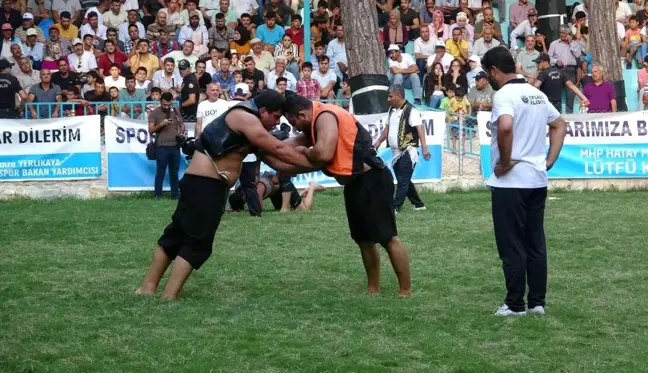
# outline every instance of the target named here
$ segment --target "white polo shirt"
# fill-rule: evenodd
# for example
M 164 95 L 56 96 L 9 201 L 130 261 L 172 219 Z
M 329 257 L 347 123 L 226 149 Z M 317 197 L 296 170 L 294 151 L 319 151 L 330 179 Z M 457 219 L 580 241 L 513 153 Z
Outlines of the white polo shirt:
M 519 188 L 526 189 L 547 187 L 548 183 L 546 164 L 546 143 L 547 125 L 560 117 L 560 113 L 554 108 L 544 93 L 522 80 L 516 80 L 507 84 L 494 94 L 491 122 L 492 131 L 491 138 L 491 166 L 493 170 L 500 160 L 500 156 L 497 138 L 498 120 L 502 115 L 511 115 L 513 119 L 513 136 L 511 160 L 520 161 L 510 171 L 503 176 L 498 178 L 493 173 L 486 183 L 490 186 L 504 188 Z

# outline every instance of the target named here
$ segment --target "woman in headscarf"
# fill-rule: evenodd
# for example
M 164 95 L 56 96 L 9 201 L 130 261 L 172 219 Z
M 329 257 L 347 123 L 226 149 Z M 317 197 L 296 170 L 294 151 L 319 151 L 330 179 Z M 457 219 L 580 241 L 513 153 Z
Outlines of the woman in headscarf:
M 434 10 L 432 23 L 428 25 L 431 37 L 435 35 L 438 40 L 445 41 L 451 38 L 452 35 L 450 31 L 450 26 L 445 23 L 443 12 L 439 10 L 435 11 Z
M 60 43 L 56 42 L 52 42 L 46 49 L 46 55 L 41 64 L 41 69 L 47 69 L 53 71 L 58 71 L 58 61 L 62 56 L 62 49 Z
M 244 25 L 239 25 L 235 30 L 234 40 L 230 41 L 230 49 L 235 50 L 240 56 L 244 56 L 249 54 L 251 49 L 250 40 L 250 33 Z
M 389 14 L 388 22 L 385 26 L 383 31 L 384 37 L 384 47 L 386 52 L 391 44 L 399 45 L 401 52 L 404 52 L 404 48 L 408 41 L 408 32 L 406 26 L 400 21 L 401 15 L 399 9 L 393 9 Z

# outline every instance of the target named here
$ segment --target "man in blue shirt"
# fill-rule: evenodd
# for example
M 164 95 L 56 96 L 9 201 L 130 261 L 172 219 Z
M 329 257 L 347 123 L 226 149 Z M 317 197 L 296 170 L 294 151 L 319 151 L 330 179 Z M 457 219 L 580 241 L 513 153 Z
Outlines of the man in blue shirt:
M 284 28 L 276 25 L 276 14 L 272 11 L 268 11 L 265 16 L 265 24 L 257 27 L 256 33 L 256 37 L 260 39 L 264 44 L 269 44 L 275 46 L 280 42 L 284 34 Z
M 136 102 L 141 104 L 135 105 L 122 104 L 122 111 L 125 115 L 129 116 L 134 119 L 139 118 L 144 110 L 144 106 L 146 99 L 146 95 L 144 90 L 140 90 L 136 89 L 136 81 L 134 76 L 130 74 L 130 76 L 126 78 L 126 88 L 121 90 L 119 94 L 119 101 L 123 103 L 126 102 Z

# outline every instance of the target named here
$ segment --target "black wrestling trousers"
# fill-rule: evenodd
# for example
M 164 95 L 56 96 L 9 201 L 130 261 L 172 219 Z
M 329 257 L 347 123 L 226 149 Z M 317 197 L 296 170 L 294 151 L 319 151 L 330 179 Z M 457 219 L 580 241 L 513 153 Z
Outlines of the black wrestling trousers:
M 261 203 L 258 196 L 256 186 L 256 176 L 257 162 L 242 162 L 242 168 L 239 180 L 241 185 L 241 188 L 245 196 L 250 215 L 255 216 L 261 216 Z
M 544 231 L 544 213 L 547 194 L 547 188 L 524 189 L 492 187 L 492 213 L 496 242 L 500 258 L 502 260 L 507 290 L 505 302 L 512 311 L 519 312 L 526 310 L 524 298 L 527 281 L 529 289 L 527 298 L 529 309 L 538 306 L 544 306 L 547 287 L 547 260 L 546 243 Z

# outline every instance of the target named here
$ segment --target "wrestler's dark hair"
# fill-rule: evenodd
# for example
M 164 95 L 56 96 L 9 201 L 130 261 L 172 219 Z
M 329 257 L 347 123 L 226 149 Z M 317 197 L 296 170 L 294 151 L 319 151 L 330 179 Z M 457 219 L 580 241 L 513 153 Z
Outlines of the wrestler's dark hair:
M 481 61 L 482 67 L 487 73 L 492 67 L 496 68 L 505 74 L 512 74 L 516 72 L 516 63 L 508 49 L 504 47 L 496 47 L 489 50 L 484 56 Z
M 277 91 L 268 89 L 269 90 L 264 90 L 254 97 L 253 100 L 256 105 L 259 109 L 263 108 L 270 112 L 283 111 L 285 106 L 285 100 L 283 96 Z
M 287 95 L 286 97 L 285 110 L 285 114 L 289 114 L 296 115 L 301 111 L 311 109 L 313 104 L 310 100 L 303 96 L 296 94 L 292 95 Z

